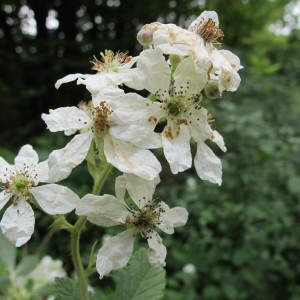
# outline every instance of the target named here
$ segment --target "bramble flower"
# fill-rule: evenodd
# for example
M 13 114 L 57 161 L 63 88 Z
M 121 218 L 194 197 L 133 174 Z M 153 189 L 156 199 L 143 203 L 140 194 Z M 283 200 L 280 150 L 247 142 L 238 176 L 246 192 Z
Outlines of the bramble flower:
M 20 150 L 15 159 L 15 164 L 11 165 L 5 161 L 1 156 L 0 159 L 0 184 L 2 191 L 0 194 L 0 210 L 12 199 L 12 205 L 7 208 L 0 223 L 1 230 L 6 237 L 17 247 L 21 246 L 29 240 L 34 230 L 34 213 L 30 203 L 37 205 L 48 214 L 52 215 L 68 213 L 74 209 L 79 199 L 79 197 L 68 188 L 55 184 L 48 184 L 37 186 L 41 182 L 48 182 L 48 165 L 46 161 L 38 163 L 38 155 L 33 149 L 31 145 L 25 145 Z
M 239 58 L 231 52 L 227 50 L 218 50 L 214 45 L 219 38 L 223 38 L 224 35 L 222 31 L 219 27 L 219 22 L 217 13 L 214 11 L 203 11 L 195 21 L 193 21 L 188 30 L 200 36 L 204 41 L 205 48 L 213 65 L 209 69 L 209 73 L 210 85 L 217 83 L 219 93 L 214 92 L 215 97 L 210 97 L 210 93 L 206 93 L 208 97 L 213 99 L 221 97 L 223 91 L 236 91 L 241 81 L 239 74 L 237 72 L 241 67 Z
M 155 95 L 160 105 L 161 110 L 157 116 L 157 121 L 166 119 L 166 124 L 161 135 L 164 154 L 170 165 L 171 170 L 173 174 L 184 171 L 192 166 L 192 158 L 190 145 L 191 139 L 197 143 L 197 152 L 194 161 L 195 168 L 200 178 L 215 183 L 221 184 L 222 168 L 220 159 L 216 157 L 209 147 L 204 142 L 209 139 L 217 141 L 217 145 L 221 145 L 221 139 L 223 144 L 220 148 L 225 151 L 224 141 L 219 133 L 213 131 L 208 121 L 208 117 L 207 110 L 200 105 L 201 97 L 201 92 L 206 84 L 206 75 L 197 72 L 192 61 L 189 57 L 182 59 L 171 76 L 171 71 L 169 65 L 160 49 L 148 49 L 141 53 L 137 66 L 142 84 L 148 91 Z
M 147 45 L 152 44 L 154 49 L 160 48 L 164 54 L 175 55 L 183 57 L 189 56 L 194 63 L 197 71 L 201 73 L 206 73 L 208 82 L 210 86 L 207 95 L 210 99 L 220 98 L 224 91 L 235 91 L 238 87 L 240 83 L 240 77 L 237 72 L 241 68 L 239 58 L 231 52 L 227 50 L 218 50 L 213 44 L 218 44 L 217 40 L 224 37 L 223 31 L 219 27 L 219 22 L 217 13 L 213 11 L 203 11 L 200 15 L 189 27 L 187 30 L 173 24 L 162 24 L 156 22 L 144 25 L 138 34 L 138 39 L 142 45 L 145 38 Z M 212 85 L 214 85 L 213 94 L 210 91 Z
M 81 215 L 86 215 L 89 221 L 100 226 L 106 226 L 122 225 L 127 226 L 127 230 L 107 240 L 99 251 L 97 256 L 96 267 L 101 279 L 112 271 L 126 266 L 133 252 L 134 239 L 137 233 L 141 233 L 142 237 L 147 240 L 149 248 L 148 256 L 150 264 L 157 268 L 165 265 L 165 259 L 167 251 L 165 247 L 162 243 L 162 239 L 153 228 L 157 227 L 166 233 L 173 234 L 175 227 L 182 226 L 187 222 L 188 213 L 185 208 L 177 207 L 170 209 L 166 203 L 160 201 L 156 204 L 153 196 L 156 186 L 159 182 L 159 177 L 152 180 L 144 180 L 131 174 L 125 174 L 116 178 L 116 197 L 109 195 L 97 196 L 90 194 L 83 197 L 76 208 L 76 214 Z M 132 202 L 131 206 L 125 203 L 124 197 L 127 190 Z
M 122 172 L 132 173 L 146 179 L 152 179 L 158 176 L 161 169 L 161 165 L 154 155 L 149 149 L 157 148 L 161 147 L 161 141 L 159 135 L 153 132 L 157 121 L 152 117 L 156 115 L 160 105 L 133 93 L 129 93 L 124 95 L 116 96 L 110 98 L 106 101 L 102 101 L 95 107 L 90 101 L 89 104 L 81 102 L 78 107 L 64 107 L 53 110 L 48 114 L 43 114 L 42 118 L 46 123 L 51 132 L 64 131 L 67 135 L 72 134 L 79 130 L 83 132 L 76 135 L 64 149 L 56 150 L 49 156 L 49 173 L 51 179 L 60 180 L 68 176 L 73 168 L 84 160 L 90 147 L 92 140 L 94 139 L 100 158 L 104 159 Z M 63 177 L 57 177 L 57 171 Z
M 82 84 L 86 85 L 87 90 L 90 92 L 93 98 L 104 96 L 108 96 L 119 95 L 124 94 L 124 91 L 118 86 L 124 83 L 132 81 L 131 68 L 137 60 L 138 56 L 134 58 L 125 54 L 121 52 L 114 53 L 110 50 L 106 50 L 100 53 L 101 61 L 96 58 L 92 61 L 93 65 L 92 69 L 97 71 L 97 74 L 82 74 L 78 73 L 74 74 L 70 74 L 58 80 L 55 85 L 56 88 L 59 88 L 61 84 L 66 83 L 77 80 L 77 84 Z
M 54 283 L 55 279 L 56 278 L 61 277 L 65 277 L 67 276 L 66 272 L 62 266 L 63 264 L 61 260 L 53 260 L 52 257 L 48 256 L 44 256 L 36 267 L 29 273 L 27 277 L 33 280 L 35 289 L 39 288 L 47 284 L 48 283 Z
M 198 35 L 193 32 L 189 31 L 178 26 L 174 24 L 163 24 L 155 22 L 148 24 L 144 25 L 138 34 L 139 40 L 142 43 L 140 36 L 144 36 L 145 33 L 149 33 L 149 41 L 152 37 L 152 47 L 155 49 L 159 49 L 165 54 L 174 56 L 179 56 L 183 58 L 187 56 L 191 58 L 194 63 L 196 70 L 200 73 L 207 73 L 211 65 L 210 59 L 205 48 L 204 42 L 202 38 Z M 148 44 L 150 43 L 148 40 Z

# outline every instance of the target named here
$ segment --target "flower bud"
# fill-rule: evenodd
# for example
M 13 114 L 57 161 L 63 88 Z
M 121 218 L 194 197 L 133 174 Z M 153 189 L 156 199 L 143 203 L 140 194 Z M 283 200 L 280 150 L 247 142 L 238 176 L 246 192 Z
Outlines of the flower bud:
M 138 40 L 140 44 L 144 46 L 144 48 L 150 48 L 153 42 L 153 34 L 158 28 L 158 27 L 162 24 L 158 22 L 154 22 L 149 24 L 144 25 L 138 33 L 137 36 L 137 40 Z
M 218 81 L 214 80 L 209 80 L 207 84 L 205 85 L 204 90 L 205 93 L 208 98 L 211 99 L 221 98 L 222 94 L 219 88 L 219 84 Z

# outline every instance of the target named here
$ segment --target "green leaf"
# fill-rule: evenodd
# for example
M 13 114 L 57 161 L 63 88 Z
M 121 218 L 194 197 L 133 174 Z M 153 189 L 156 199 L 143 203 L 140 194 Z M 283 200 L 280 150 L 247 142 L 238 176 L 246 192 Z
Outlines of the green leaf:
M 80 300 L 80 292 L 78 287 L 75 281 L 69 278 L 56 278 L 55 281 L 55 289 L 53 295 L 56 297 L 55 300 Z
M 165 281 L 165 270 L 162 268 L 156 269 L 151 266 L 148 260 L 147 254 L 147 250 L 142 248 L 135 252 L 128 265 L 128 267 L 116 273 L 114 277 L 117 283 L 116 296 L 116 300 L 157 300 L 162 298 L 166 282 Z
M 6 238 L 0 230 L 0 246 L 1 252 L 0 259 L 9 272 L 12 272 L 15 266 L 16 262 L 16 249 L 14 245 Z
M 15 271 L 17 276 L 23 276 L 27 275 L 38 265 L 39 261 L 39 257 L 35 255 L 28 255 L 24 257 L 17 266 Z

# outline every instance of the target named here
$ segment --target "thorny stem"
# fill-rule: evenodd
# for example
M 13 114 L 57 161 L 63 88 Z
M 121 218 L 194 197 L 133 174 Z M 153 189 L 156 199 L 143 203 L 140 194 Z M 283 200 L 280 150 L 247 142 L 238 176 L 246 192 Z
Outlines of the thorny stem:
M 71 231 L 71 249 L 72 257 L 75 269 L 77 276 L 78 284 L 80 291 L 80 300 L 89 300 L 88 287 L 88 277 L 92 274 L 91 270 L 92 270 L 90 262 L 86 269 L 84 268 L 80 253 L 80 238 L 81 232 L 85 225 L 87 218 L 86 216 L 80 216 L 76 222 Z M 110 164 L 106 164 L 97 177 L 94 181 L 93 191 L 91 192 L 95 195 L 98 195 L 100 193 L 104 183 L 112 167 Z

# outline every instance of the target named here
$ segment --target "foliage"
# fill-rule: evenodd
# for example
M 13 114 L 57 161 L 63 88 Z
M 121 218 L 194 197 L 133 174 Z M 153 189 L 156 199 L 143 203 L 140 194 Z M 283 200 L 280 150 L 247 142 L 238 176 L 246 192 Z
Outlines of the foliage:
M 145 299 L 154 300 L 162 299 L 163 293 L 165 286 L 165 270 L 161 268 L 155 269 L 151 266 L 147 257 L 147 252 L 145 248 L 141 248 L 137 251 L 136 251 L 129 264 L 126 268 L 117 272 L 114 277 L 117 284 L 116 295 L 116 300 L 141 300 Z

